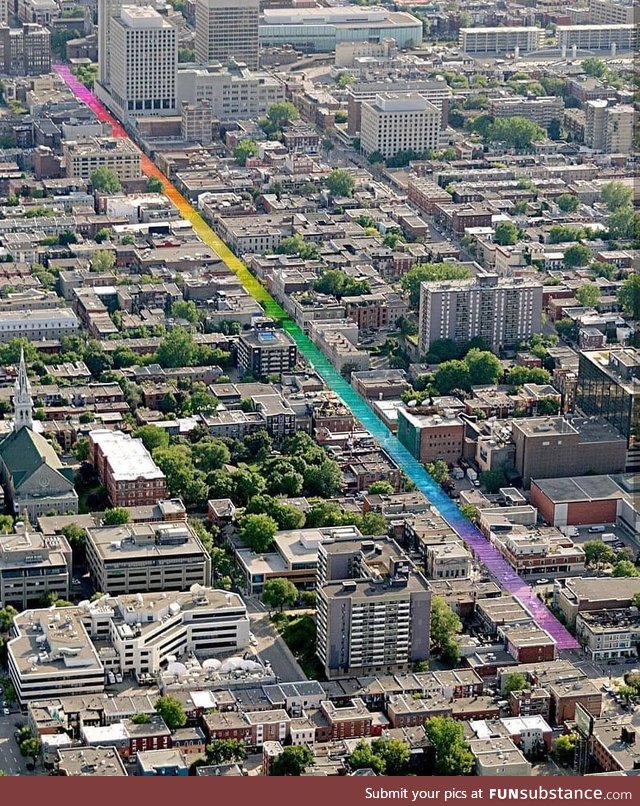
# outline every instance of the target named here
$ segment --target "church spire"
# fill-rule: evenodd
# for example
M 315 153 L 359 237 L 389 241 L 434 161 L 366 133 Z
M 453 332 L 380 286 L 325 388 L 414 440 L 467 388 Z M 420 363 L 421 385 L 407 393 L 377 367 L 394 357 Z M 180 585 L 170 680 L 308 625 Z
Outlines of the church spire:
M 32 429 L 33 425 L 33 405 L 31 385 L 28 378 L 24 353 L 24 348 L 21 351 L 18 375 L 15 385 L 14 401 L 14 427 L 16 431 L 24 427 Z

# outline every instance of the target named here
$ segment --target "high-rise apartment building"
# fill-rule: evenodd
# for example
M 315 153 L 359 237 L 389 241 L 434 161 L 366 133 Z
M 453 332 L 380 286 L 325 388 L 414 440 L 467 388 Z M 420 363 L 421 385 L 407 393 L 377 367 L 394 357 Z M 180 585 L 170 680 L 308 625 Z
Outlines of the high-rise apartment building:
M 596 99 L 585 102 L 585 143 L 588 147 L 611 154 L 628 154 L 632 149 L 636 112 L 632 106 L 627 104 L 610 106 L 607 100 Z
M 177 108 L 176 94 L 177 76 L 177 29 L 151 7 L 123 6 L 119 16 L 111 19 L 110 66 L 110 93 L 113 101 L 121 111 L 123 117 L 128 117 L 176 114 Z
M 361 111 L 361 146 L 364 153 L 368 155 L 378 152 L 386 159 L 394 156 L 401 151 L 412 151 L 419 153 L 429 150 L 437 150 L 440 136 L 441 112 L 436 106 L 418 94 L 387 93 L 378 95 L 375 100 L 363 103 Z
M 421 353 L 427 353 L 431 344 L 438 339 L 450 339 L 459 344 L 478 336 L 496 352 L 504 347 L 513 346 L 541 330 L 542 299 L 542 284 L 531 280 L 500 278 L 495 274 L 483 274 L 474 279 L 423 283 L 421 287 L 419 317 L 419 348 Z
M 258 65 L 259 37 L 259 0 L 204 0 L 196 0 L 196 33 L 195 44 L 197 60 L 202 64 L 217 62 L 225 63 L 231 58 L 244 63 L 251 69 L 256 69 Z
M 324 542 L 319 545 L 317 586 L 318 592 L 317 637 L 316 651 L 328 677 L 351 676 L 407 671 L 414 663 L 429 658 L 429 642 L 431 595 L 426 580 L 392 539 L 384 537 L 367 540 L 338 537 L 335 541 Z

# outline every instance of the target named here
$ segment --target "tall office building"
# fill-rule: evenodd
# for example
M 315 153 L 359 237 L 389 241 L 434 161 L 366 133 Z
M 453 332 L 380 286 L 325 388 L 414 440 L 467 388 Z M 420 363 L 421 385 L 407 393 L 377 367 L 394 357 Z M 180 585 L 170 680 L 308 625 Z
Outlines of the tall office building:
M 121 111 L 123 117 L 177 114 L 176 94 L 177 76 L 177 30 L 152 7 L 123 6 L 119 16 L 111 19 L 110 90 L 111 98 Z
M 437 150 L 440 136 L 441 111 L 433 104 L 418 94 L 387 93 L 378 95 L 374 101 L 363 102 L 361 110 L 361 144 L 363 152 L 367 155 L 378 152 L 386 159 L 394 156 L 401 151 L 412 151 L 420 153 L 430 150 Z
M 427 353 L 431 344 L 438 339 L 449 339 L 461 344 L 479 335 L 491 349 L 497 352 L 504 347 L 513 346 L 541 330 L 542 298 L 542 285 L 535 281 L 519 279 L 501 278 L 494 274 L 483 274 L 474 279 L 421 283 L 419 318 L 419 348 L 421 353 Z
M 617 429 L 628 441 L 627 470 L 637 471 L 640 467 L 640 440 L 636 437 L 640 431 L 640 408 L 637 401 L 640 396 L 640 349 L 618 347 L 610 349 L 580 352 L 576 398 L 576 407 L 587 416 L 601 416 Z
M 338 538 L 319 545 L 317 586 L 318 592 L 317 633 L 316 651 L 328 677 L 349 676 L 407 671 L 416 663 L 429 658 L 429 645 L 431 594 L 426 580 L 393 540 L 387 537 L 363 540 L 349 537 Z
M 149 0 L 98 0 L 98 81 L 103 87 L 108 88 L 110 84 L 111 29 L 112 19 L 119 16 L 122 5 L 133 6 L 139 6 L 146 5 Z
M 232 58 L 244 63 L 251 69 L 256 69 L 258 65 L 259 39 L 259 0 L 196 0 L 196 34 L 195 43 L 197 60 L 202 64 L 217 62 L 225 63 Z
M 632 149 L 636 113 L 633 107 L 627 104 L 611 105 L 605 100 L 596 99 L 585 102 L 585 143 L 588 147 L 611 154 L 628 154 Z

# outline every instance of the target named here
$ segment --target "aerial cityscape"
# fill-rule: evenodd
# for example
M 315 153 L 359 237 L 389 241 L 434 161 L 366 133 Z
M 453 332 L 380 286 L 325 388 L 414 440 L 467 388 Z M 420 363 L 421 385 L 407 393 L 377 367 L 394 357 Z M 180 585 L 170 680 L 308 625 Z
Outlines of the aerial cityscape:
M 634 58 L 639 29 L 632 0 L 425 0 L 0 0 L 0 776 L 249 776 L 458 776 L 580 779 L 640 775 L 640 218 L 637 182 L 640 69 Z

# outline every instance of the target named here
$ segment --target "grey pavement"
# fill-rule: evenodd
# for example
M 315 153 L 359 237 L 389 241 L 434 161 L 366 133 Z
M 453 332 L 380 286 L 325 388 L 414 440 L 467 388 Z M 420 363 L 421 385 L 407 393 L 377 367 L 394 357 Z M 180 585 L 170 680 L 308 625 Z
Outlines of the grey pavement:
M 250 648 L 252 652 L 260 656 L 263 662 L 269 662 L 276 676 L 283 682 L 289 682 L 306 680 L 307 678 L 284 641 L 278 634 L 271 622 L 267 612 L 251 614 L 251 629 L 256 638 L 258 646 Z

